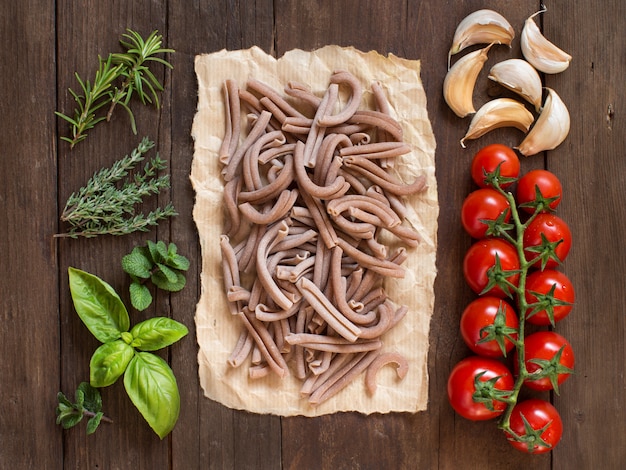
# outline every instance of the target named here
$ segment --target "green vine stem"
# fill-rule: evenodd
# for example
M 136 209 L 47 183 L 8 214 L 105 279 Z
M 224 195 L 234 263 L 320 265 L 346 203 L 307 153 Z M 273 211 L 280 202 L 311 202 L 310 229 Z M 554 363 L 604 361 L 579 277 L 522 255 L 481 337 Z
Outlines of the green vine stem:
M 497 171 L 488 179 L 495 189 L 506 197 L 510 207 L 511 217 L 515 231 L 515 237 L 503 230 L 497 233 L 515 246 L 520 261 L 519 280 L 517 286 L 507 281 L 505 282 L 517 299 L 518 314 L 520 319 L 519 323 L 517 339 L 513 341 L 517 352 L 518 372 L 512 393 L 506 397 L 501 399 L 507 406 L 500 420 L 498 427 L 515 438 L 519 436 L 510 428 L 510 420 L 513 409 L 517 403 L 524 381 L 531 376 L 526 367 L 524 342 L 526 318 L 530 306 L 526 300 L 525 292 L 526 288 L 526 281 L 529 269 L 541 260 L 541 254 L 530 260 L 526 260 L 523 243 L 524 232 L 527 228 L 544 207 L 540 204 L 526 222 L 522 222 L 513 194 L 501 188 L 499 177 L 499 172 Z

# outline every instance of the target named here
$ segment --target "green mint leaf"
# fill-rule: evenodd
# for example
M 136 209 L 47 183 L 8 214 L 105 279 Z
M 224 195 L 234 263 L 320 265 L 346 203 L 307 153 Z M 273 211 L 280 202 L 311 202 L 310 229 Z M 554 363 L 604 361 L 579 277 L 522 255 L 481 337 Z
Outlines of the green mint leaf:
M 190 266 L 190 262 L 186 257 L 179 255 L 175 255 L 170 257 L 169 257 L 166 264 L 172 268 L 179 270 L 184 271 L 188 270 Z
M 102 407 L 102 401 L 100 392 L 95 388 L 91 386 L 88 382 L 81 382 L 78 389 L 82 391 L 84 398 L 83 405 L 85 409 L 93 413 L 97 413 L 101 411 Z
M 182 290 L 186 284 L 186 278 L 182 273 L 178 272 L 176 274 L 176 282 L 170 282 L 165 275 L 161 271 L 157 271 L 151 278 L 151 281 L 160 289 L 172 292 L 176 292 Z
M 61 417 L 60 423 L 64 429 L 68 429 L 78 424 L 83 418 L 83 414 L 76 411 L 67 414 Z
M 87 423 L 87 435 L 93 434 L 95 432 L 101 421 L 103 416 L 104 416 L 103 412 L 97 412 L 96 415 L 90 418 Z
M 133 358 L 129 364 L 124 375 L 124 382 L 125 388 L 132 402 L 157 435 L 162 439 L 172 430 L 178 419 L 180 408 L 180 396 L 175 377 L 171 369 L 163 359 L 151 353 L 145 352 L 139 352 Z
M 149 289 L 146 285 L 136 282 L 132 282 L 129 287 L 131 304 L 137 311 L 142 311 L 148 308 L 152 302 L 152 296 Z
M 125 371 L 135 352 L 133 348 L 121 340 L 118 340 L 101 345 L 94 353 L 90 362 L 90 384 L 94 387 L 104 387 L 113 384 Z
M 89 330 L 100 342 L 105 343 L 118 339 L 123 331 L 128 331 L 130 324 L 128 313 L 121 299 L 111 286 L 96 276 L 75 268 L 68 268 L 70 290 L 76 312 Z
M 151 256 L 154 263 L 163 263 L 167 258 L 167 247 L 164 242 L 160 241 L 155 243 L 149 240 L 148 239 L 147 244 Z
M 176 321 L 166 317 L 155 317 L 139 323 L 132 328 L 131 333 L 134 337 L 132 345 L 136 348 L 143 351 L 155 351 L 168 346 L 176 342 L 189 333 L 186 326 Z
M 152 262 L 144 255 L 142 251 L 135 248 L 131 253 L 122 258 L 122 267 L 124 271 L 132 276 L 136 276 L 138 278 L 147 279 L 151 276 Z
M 157 265 L 163 275 L 167 280 L 168 284 L 172 284 L 176 283 L 177 279 L 177 275 L 176 271 L 161 263 L 158 263 Z
M 72 404 L 62 392 L 58 392 L 57 397 L 58 403 L 59 401 L 59 406 L 70 407 L 70 409 L 73 405 Z

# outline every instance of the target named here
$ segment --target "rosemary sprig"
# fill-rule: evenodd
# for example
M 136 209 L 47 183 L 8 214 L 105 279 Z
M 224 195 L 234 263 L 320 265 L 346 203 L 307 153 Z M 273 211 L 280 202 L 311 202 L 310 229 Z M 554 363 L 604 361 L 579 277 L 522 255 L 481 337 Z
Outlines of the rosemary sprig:
M 164 208 L 158 208 L 148 213 L 135 214 L 137 204 L 141 203 L 145 197 L 159 193 L 163 189 L 170 187 L 169 175 L 157 176 L 158 171 L 166 168 L 165 161 L 161 160 L 158 154 L 145 165 L 142 173 L 137 173 L 131 178 L 127 176 L 154 146 L 154 142 L 145 137 L 137 147 L 128 155 L 114 163 L 110 168 L 104 168 L 94 174 L 87 184 L 69 197 L 61 216 L 61 220 L 68 223 L 71 227 L 67 233 L 54 235 L 58 237 L 93 237 L 104 234 L 122 235 L 138 231 L 146 231 L 163 219 L 177 214 L 172 204 L 168 203 Z
M 95 75 L 93 83 L 88 80 L 84 80 L 75 72 L 75 76 L 82 90 L 82 95 L 69 88 L 69 92 L 77 103 L 73 118 L 57 111 L 55 114 L 69 123 L 71 127 L 71 137 L 61 137 L 61 139 L 69 143 L 72 148 L 87 137 L 87 132 L 100 122 L 111 119 L 114 109 L 118 103 L 128 112 L 133 133 L 137 134 L 136 122 L 129 103 L 134 93 L 144 105 L 154 103 L 155 107 L 160 107 L 157 91 L 163 91 L 163 86 L 148 67 L 148 63 L 157 62 L 169 68 L 174 68 L 170 63 L 155 55 L 166 53 L 174 53 L 173 49 L 162 48 L 162 36 L 155 30 L 144 40 L 140 34 L 128 28 L 127 33 L 122 35 L 120 42 L 127 52 L 122 53 L 110 53 L 105 59 L 99 56 L 99 68 Z M 107 114 L 98 116 L 97 111 L 105 105 L 109 106 Z

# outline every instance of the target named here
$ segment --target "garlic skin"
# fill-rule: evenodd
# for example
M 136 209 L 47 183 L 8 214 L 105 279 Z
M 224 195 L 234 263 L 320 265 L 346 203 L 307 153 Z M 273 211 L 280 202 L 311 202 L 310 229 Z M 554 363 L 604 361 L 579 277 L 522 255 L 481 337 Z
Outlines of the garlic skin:
M 499 98 L 487 102 L 476 112 L 471 121 L 467 132 L 460 142 L 461 146 L 465 149 L 465 140 L 477 139 L 490 131 L 502 127 L 514 127 L 526 133 L 534 120 L 532 113 L 520 102 L 516 100 L 508 98 Z
M 536 111 L 539 112 L 541 108 L 542 98 L 542 86 L 541 79 L 537 71 L 531 64 L 524 60 L 520 59 L 508 59 L 494 65 L 490 70 L 488 78 L 496 82 L 519 95 L 534 106 Z
M 500 14 L 492 10 L 486 9 L 482 9 L 474 12 L 465 17 L 458 25 L 454 34 L 453 41 L 448 53 L 448 70 L 450 67 L 450 62 L 451 56 L 472 45 L 479 44 L 489 44 L 493 43 L 510 45 L 515 35 L 515 31 L 508 21 Z
M 546 88 L 548 93 L 542 110 L 533 127 L 518 147 L 515 148 L 524 156 L 534 155 L 545 150 L 552 150 L 562 143 L 568 135 L 570 128 L 570 116 L 566 106 L 558 94 L 552 88 Z
M 444 79 L 443 88 L 443 95 L 445 100 L 448 105 L 457 116 L 462 118 L 468 115 L 476 112 L 473 103 L 473 95 L 475 84 L 479 74 L 488 58 L 488 52 L 492 45 L 492 44 L 484 48 L 467 54 L 458 60 L 447 73 Z
M 567 69 L 570 63 L 572 56 L 559 48 L 543 36 L 533 18 L 537 15 L 546 11 L 544 8 L 530 16 L 525 22 L 520 38 L 520 42 L 522 53 L 525 59 L 539 71 L 549 74 L 554 74 L 559 73 Z

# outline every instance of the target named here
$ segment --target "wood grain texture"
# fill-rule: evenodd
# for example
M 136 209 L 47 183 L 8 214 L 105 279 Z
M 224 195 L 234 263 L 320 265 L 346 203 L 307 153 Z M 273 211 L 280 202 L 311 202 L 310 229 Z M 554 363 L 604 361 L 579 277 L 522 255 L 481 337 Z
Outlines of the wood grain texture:
M 0 173 L 4 178 L 0 194 L 6 217 L 0 237 L 6 275 L 0 278 L 2 335 L 0 439 L 0 468 L 215 469 L 433 469 L 486 468 L 554 470 L 598 468 L 617 469 L 624 461 L 626 317 L 623 313 L 626 217 L 624 206 L 626 126 L 622 111 L 626 99 L 625 2 L 608 0 L 599 8 L 587 2 L 547 2 L 548 11 L 537 20 L 548 38 L 575 56 L 569 69 L 560 75 L 543 77 L 546 85 L 555 88 L 569 107 L 573 125 L 568 139 L 556 150 L 522 160 L 522 169 L 549 168 L 563 181 L 565 196 L 558 213 L 571 225 L 575 245 L 563 268 L 576 287 L 577 301 L 573 313 L 556 328 L 573 343 L 578 371 L 552 399 L 562 415 L 566 430 L 562 442 L 550 455 L 528 456 L 512 450 L 493 422 L 475 423 L 458 418 L 447 403 L 446 384 L 450 368 L 468 352 L 457 331 L 460 313 L 473 296 L 461 277 L 462 258 L 471 241 L 459 225 L 461 201 L 473 189 L 468 170 L 472 154 L 487 143 L 519 144 L 523 134 L 510 128 L 495 131 L 461 149 L 458 142 L 470 121 L 456 118 L 441 96 L 448 47 L 456 25 L 465 15 L 479 8 L 494 8 L 506 16 L 519 34 L 525 18 L 539 9 L 540 1 L 480 1 L 260 0 L 253 3 L 233 0 L 153 1 L 92 0 L 7 2 L 0 19 L 3 43 L 0 96 Z M 192 215 L 194 196 L 189 179 L 194 144 L 189 134 L 198 99 L 193 62 L 196 54 L 258 46 L 277 57 L 294 48 L 314 49 L 330 43 L 420 60 L 429 113 L 437 142 L 436 160 L 440 207 L 435 311 L 431 324 L 429 356 L 429 406 L 426 412 L 364 416 L 353 412 L 315 418 L 263 416 L 231 410 L 204 397 L 198 381 L 194 315 L 200 292 L 200 247 Z M 177 375 L 182 401 L 180 420 L 171 435 L 160 441 L 130 402 L 120 382 L 103 390 L 105 412 L 116 420 L 113 425 L 103 424 L 94 436 L 86 436 L 82 425 L 65 432 L 53 423 L 56 392 L 71 393 L 88 375 L 89 358 L 98 345 L 78 319 L 69 296 L 67 269 L 70 265 L 92 272 L 109 282 L 129 305 L 127 275 L 121 270 L 120 258 L 147 239 L 173 241 L 192 262 L 185 290 L 171 295 L 159 294 L 149 311 L 131 314 L 131 324 L 158 314 L 172 317 L 190 327 L 188 337 L 162 353 Z M 173 188 L 159 200 L 148 201 L 149 209 L 171 200 L 181 215 L 147 233 L 82 240 L 55 239 L 51 236 L 63 227 L 58 218 L 68 196 L 83 185 L 94 172 L 130 152 L 145 134 L 156 141 L 159 154 L 168 161 Z M 145 34 L 157 28 L 175 53 L 170 57 L 174 70 L 154 69 L 165 84 L 161 110 L 134 105 L 139 133 L 133 136 L 127 116 L 119 109 L 110 123 L 97 126 L 73 151 L 59 138 L 69 130 L 53 111 L 71 112 L 74 104 L 66 88 L 77 88 L 73 73 L 92 78 L 98 55 L 119 50 L 118 39 L 128 26 Z M 493 47 L 475 90 L 475 104 L 508 94 L 485 79 L 489 65 L 520 54 L 518 37 L 511 48 Z

